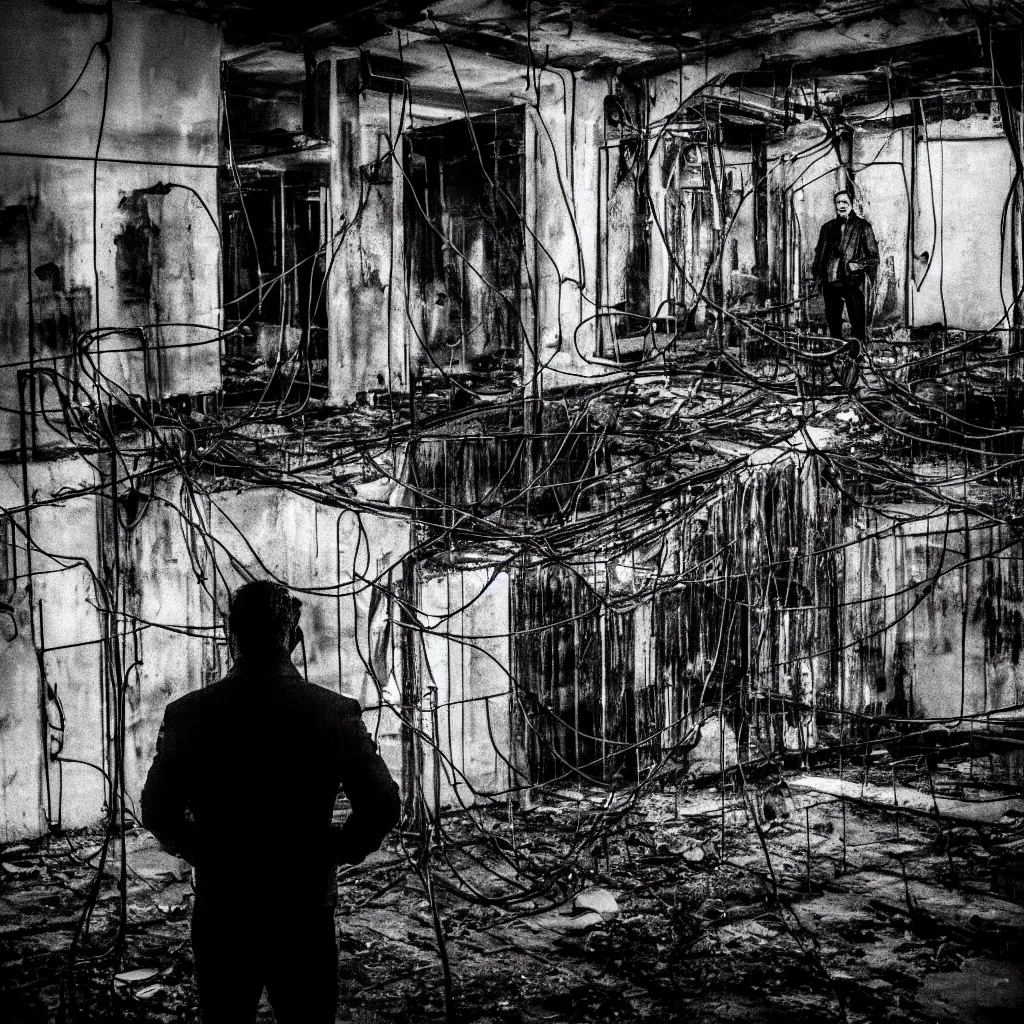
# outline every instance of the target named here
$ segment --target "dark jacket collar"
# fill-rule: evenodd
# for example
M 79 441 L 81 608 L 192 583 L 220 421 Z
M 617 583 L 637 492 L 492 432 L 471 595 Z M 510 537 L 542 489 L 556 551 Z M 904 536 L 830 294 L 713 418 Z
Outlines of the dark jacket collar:
M 278 651 L 266 654 L 243 655 L 234 662 L 225 677 L 227 679 L 239 679 L 262 680 L 270 682 L 302 681 L 302 676 L 292 662 L 289 654 L 283 651 Z

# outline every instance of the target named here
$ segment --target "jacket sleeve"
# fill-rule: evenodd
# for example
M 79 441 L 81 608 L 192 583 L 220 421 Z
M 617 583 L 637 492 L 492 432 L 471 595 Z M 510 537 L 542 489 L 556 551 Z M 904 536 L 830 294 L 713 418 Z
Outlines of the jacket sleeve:
M 866 274 L 874 281 L 879 265 L 879 252 L 875 236 L 870 222 L 863 220 L 863 249 L 864 255 L 862 260 Z
M 153 833 L 164 850 L 195 864 L 195 842 L 194 823 L 188 808 L 187 775 L 184 730 L 172 706 L 168 706 L 158 737 L 156 754 L 141 794 L 140 805 L 143 826 Z
M 337 862 L 355 864 L 379 848 L 385 837 L 399 821 L 401 812 L 400 791 L 362 721 L 359 706 L 355 701 L 341 722 L 342 766 L 341 785 L 351 806 L 351 812 L 342 826 L 332 826 L 332 851 Z

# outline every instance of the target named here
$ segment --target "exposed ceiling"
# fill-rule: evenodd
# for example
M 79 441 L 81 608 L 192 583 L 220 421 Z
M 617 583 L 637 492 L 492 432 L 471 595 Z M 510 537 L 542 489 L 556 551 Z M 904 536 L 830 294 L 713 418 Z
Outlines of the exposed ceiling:
M 910 10 L 925 8 L 949 19 L 971 19 L 968 3 L 949 0 L 927 3 L 894 2 L 890 0 L 827 0 L 815 3 L 798 0 L 767 5 L 746 0 L 570 0 L 566 2 L 507 0 L 439 0 L 431 4 L 406 0 L 353 0 L 339 17 L 339 5 L 302 0 L 270 5 L 261 0 L 147 0 L 153 5 L 221 22 L 229 48 L 241 52 L 254 46 L 273 44 L 296 52 L 329 45 L 358 46 L 399 26 L 432 35 L 440 33 L 457 43 L 510 60 L 520 60 L 530 49 L 533 59 L 579 70 L 597 63 L 631 66 L 657 60 L 688 60 L 754 39 L 779 39 L 804 29 L 826 29 L 875 15 L 897 26 Z M 975 2 L 978 17 L 1016 20 L 1016 6 L 1008 2 Z
M 494 103 L 522 88 L 524 68 L 549 66 L 590 74 L 621 70 L 650 74 L 688 67 L 699 69 L 717 58 L 746 49 L 747 56 L 727 83 L 778 94 L 781 83 L 820 81 L 821 88 L 855 102 L 909 94 L 912 83 L 926 77 L 931 85 L 983 84 L 988 73 L 985 45 L 989 25 L 1020 24 L 1015 4 L 945 0 L 921 3 L 878 0 L 833 0 L 766 5 L 745 0 L 569 0 L 565 2 L 505 0 L 439 0 L 428 7 L 405 0 L 356 1 L 339 19 L 337 6 L 298 0 L 270 7 L 252 0 L 145 0 L 158 6 L 219 21 L 225 30 L 225 61 L 230 81 L 272 89 L 297 89 L 305 77 L 307 56 L 330 47 L 359 47 L 370 54 L 374 74 L 406 78 L 424 103 L 456 92 L 455 76 L 469 103 L 482 96 Z

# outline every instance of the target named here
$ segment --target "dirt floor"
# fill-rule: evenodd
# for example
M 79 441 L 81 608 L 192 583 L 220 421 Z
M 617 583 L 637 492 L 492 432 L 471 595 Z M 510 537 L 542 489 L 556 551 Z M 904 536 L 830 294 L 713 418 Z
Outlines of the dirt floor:
M 1020 868 L 1024 852 L 1024 816 L 1004 792 L 980 787 L 964 765 L 947 764 L 935 773 L 901 771 L 900 797 L 911 791 L 970 799 L 961 820 L 908 811 L 861 801 L 854 790 L 877 795 L 894 775 L 888 765 L 846 768 L 844 799 L 779 779 L 737 792 L 675 783 L 632 800 L 603 793 L 565 792 L 544 797 L 529 809 L 489 808 L 446 818 L 432 846 L 430 872 L 452 972 L 455 1018 L 464 1022 L 752 1021 L 1002 1021 L 1024 1006 L 1024 917 Z M 75 968 L 76 1020 L 196 1021 L 198 1017 L 187 934 L 192 893 L 186 865 L 160 852 L 146 832 L 128 831 L 127 935 L 120 963 L 106 951 L 118 933 L 118 869 L 108 862 Z M 399 837 L 369 862 L 341 873 L 337 919 L 342 1021 L 437 1021 L 445 1019 L 442 972 L 431 911 L 421 876 L 409 866 L 413 837 Z M 91 831 L 3 849 L 0 897 L 0 1019 L 15 1024 L 56 1019 L 69 946 L 96 878 L 103 835 Z M 811 776 L 809 786 L 838 784 L 836 769 Z M 259 1020 L 274 1020 L 264 1000 Z

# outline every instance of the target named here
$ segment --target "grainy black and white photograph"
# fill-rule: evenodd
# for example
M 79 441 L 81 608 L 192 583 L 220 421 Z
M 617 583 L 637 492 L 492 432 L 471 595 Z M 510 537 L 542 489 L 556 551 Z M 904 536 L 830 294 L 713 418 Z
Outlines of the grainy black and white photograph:
M 6 1024 L 661 1024 L 986 1024 L 1017 1019 L 1024 1007 L 1024 8 L 1023 0 L 717 0 L 350 0 L 0 0 L 0 1018 Z

